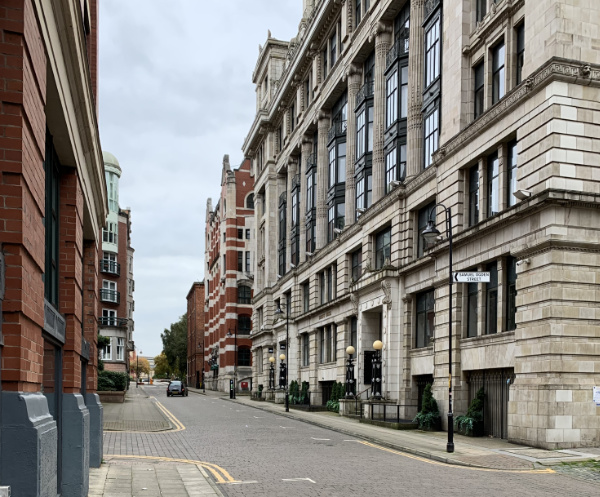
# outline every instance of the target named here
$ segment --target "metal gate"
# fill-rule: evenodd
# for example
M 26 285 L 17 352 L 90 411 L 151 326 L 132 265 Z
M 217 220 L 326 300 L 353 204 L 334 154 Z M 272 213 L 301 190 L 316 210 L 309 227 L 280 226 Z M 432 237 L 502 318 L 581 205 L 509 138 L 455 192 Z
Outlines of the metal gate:
M 508 426 L 508 405 L 510 384 L 514 382 L 515 377 L 513 368 L 507 368 L 505 369 L 494 369 L 473 371 L 469 373 L 468 381 L 469 393 L 469 402 L 475 397 L 479 389 L 483 386 L 485 395 L 484 406 L 484 435 L 489 436 L 506 439 L 508 436 L 507 424 Z

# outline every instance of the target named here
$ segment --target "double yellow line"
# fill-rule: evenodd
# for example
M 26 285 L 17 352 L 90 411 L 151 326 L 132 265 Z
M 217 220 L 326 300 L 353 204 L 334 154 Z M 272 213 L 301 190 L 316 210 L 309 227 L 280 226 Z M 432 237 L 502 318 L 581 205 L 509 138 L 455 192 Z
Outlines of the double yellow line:
M 210 472 L 218 483 L 222 484 L 229 483 L 239 483 L 239 481 L 234 479 L 225 469 L 217 465 L 211 463 L 200 461 L 186 459 L 172 458 L 156 456 L 128 455 L 120 455 L 104 454 L 107 459 L 115 458 L 124 459 L 138 459 L 180 463 L 191 464 L 195 465 L 200 468 L 203 468 Z
M 174 427 L 174 429 L 168 432 L 176 432 L 185 430 L 185 426 L 157 400 L 153 397 L 151 397 L 155 402 L 160 411 L 164 414 Z

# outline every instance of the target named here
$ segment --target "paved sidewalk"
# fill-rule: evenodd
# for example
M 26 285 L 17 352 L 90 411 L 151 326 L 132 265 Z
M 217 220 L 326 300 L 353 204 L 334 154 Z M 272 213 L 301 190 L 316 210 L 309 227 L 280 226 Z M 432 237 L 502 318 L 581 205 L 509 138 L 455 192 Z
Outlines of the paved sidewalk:
M 203 468 L 192 460 L 168 458 L 166 453 L 158 457 L 131 456 L 126 458 L 105 454 L 101 468 L 90 468 L 88 497 L 181 497 L 222 496 L 216 485 L 212 482 Z M 130 389 L 127 393 L 123 404 L 104 403 L 103 408 L 105 437 L 114 436 L 114 432 L 133 432 L 130 436 L 155 438 L 164 436 L 177 428 L 174 424 L 158 406 L 155 400 L 147 394 L 142 386 Z
M 148 396 L 148 395 L 143 387 L 133 388 L 127 390 L 124 403 L 107 403 L 103 404 L 103 426 L 105 431 L 123 431 L 156 432 L 174 429 L 173 425 L 162 412 L 158 407 L 154 399 Z
M 513 444 L 501 439 L 485 437 L 468 437 L 458 434 L 454 435 L 455 452 L 450 454 L 446 452 L 447 432 L 425 432 L 417 430 L 396 430 L 367 424 L 329 412 L 309 412 L 292 408 L 287 414 L 283 405 L 264 401 L 254 401 L 247 395 L 238 395 L 236 399 L 230 401 L 243 404 L 286 417 L 302 421 L 366 440 L 373 443 L 418 456 L 446 463 L 494 469 L 517 470 L 524 470 L 559 464 L 563 462 L 575 462 L 593 459 L 600 460 L 600 449 L 554 450 L 547 450 Z M 204 394 L 229 400 L 228 394 L 208 390 Z M 202 394 L 201 390 L 189 388 L 190 392 Z

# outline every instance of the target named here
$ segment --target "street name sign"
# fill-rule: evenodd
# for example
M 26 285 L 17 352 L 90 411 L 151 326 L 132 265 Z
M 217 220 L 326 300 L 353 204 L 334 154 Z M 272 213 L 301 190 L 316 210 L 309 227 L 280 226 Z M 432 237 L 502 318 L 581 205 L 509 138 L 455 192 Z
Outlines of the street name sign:
M 453 272 L 453 278 L 455 282 L 459 282 L 474 283 L 483 282 L 490 283 L 490 272 Z

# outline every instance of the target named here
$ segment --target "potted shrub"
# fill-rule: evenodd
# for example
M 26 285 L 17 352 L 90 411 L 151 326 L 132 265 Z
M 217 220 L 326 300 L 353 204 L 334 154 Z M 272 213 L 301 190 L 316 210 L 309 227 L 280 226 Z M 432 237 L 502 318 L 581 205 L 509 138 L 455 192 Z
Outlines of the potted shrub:
M 483 436 L 483 413 L 485 393 L 483 387 L 478 390 L 478 391 L 475 397 L 470 404 L 466 414 L 464 415 L 457 416 L 455 420 L 455 428 L 462 434 L 470 436 Z
M 441 419 L 436 401 L 431 392 L 431 384 L 427 384 L 424 391 L 423 395 L 421 411 L 416 416 L 413 421 L 413 422 L 418 424 L 418 429 L 429 431 L 437 431 L 441 429 Z

